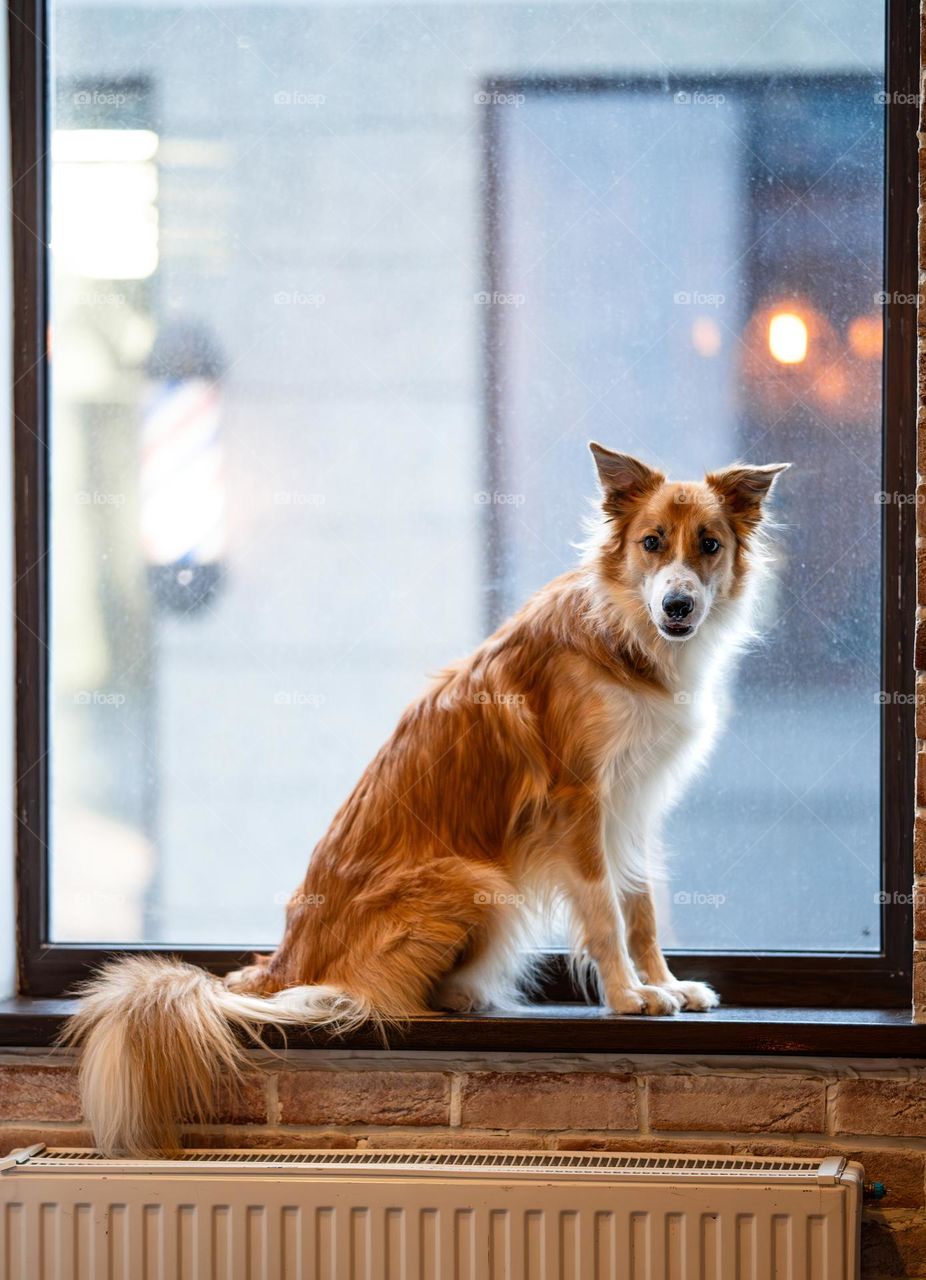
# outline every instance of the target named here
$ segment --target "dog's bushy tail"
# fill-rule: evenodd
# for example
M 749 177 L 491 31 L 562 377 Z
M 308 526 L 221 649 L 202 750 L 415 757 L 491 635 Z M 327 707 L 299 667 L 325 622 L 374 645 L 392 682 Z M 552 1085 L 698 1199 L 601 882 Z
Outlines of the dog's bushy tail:
M 201 969 L 171 958 L 125 957 L 106 966 L 84 986 L 79 1011 L 68 1021 L 61 1038 L 62 1044 L 81 1047 L 80 1084 L 84 1115 L 103 1154 L 150 1155 L 179 1149 L 179 1123 L 205 1121 L 213 1110 L 220 1081 L 236 1086 L 248 1061 L 237 1032 L 243 1030 L 259 1046 L 262 1027 L 287 1025 L 324 1026 L 342 1032 L 375 1016 L 365 1002 L 328 986 L 291 987 L 269 998 L 232 992 L 219 979 Z

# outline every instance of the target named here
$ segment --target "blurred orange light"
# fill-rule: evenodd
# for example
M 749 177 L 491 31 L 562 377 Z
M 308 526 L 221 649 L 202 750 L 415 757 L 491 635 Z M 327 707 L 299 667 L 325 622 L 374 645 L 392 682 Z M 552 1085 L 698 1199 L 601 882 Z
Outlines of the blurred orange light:
M 694 320 L 691 330 L 691 338 L 692 344 L 697 354 L 705 358 L 715 357 L 720 351 L 722 344 L 722 335 L 720 327 L 716 320 L 702 315 Z
M 770 318 L 768 332 L 768 344 L 770 353 L 774 359 L 783 364 L 799 364 L 806 359 L 808 344 L 808 332 L 806 323 L 800 316 L 792 312 L 777 312 Z
M 881 315 L 859 315 L 851 321 L 848 328 L 848 343 L 853 354 L 863 359 L 876 360 L 881 359 L 883 342 L 883 328 Z

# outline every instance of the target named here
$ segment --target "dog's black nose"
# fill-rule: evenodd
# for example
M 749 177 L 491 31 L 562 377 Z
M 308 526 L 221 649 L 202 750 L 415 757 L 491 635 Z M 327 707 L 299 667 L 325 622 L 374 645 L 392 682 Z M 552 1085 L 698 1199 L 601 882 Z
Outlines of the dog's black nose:
M 691 595 L 679 592 L 670 592 L 663 597 L 662 607 L 666 616 L 673 620 L 682 620 L 690 614 L 694 607 L 694 601 Z

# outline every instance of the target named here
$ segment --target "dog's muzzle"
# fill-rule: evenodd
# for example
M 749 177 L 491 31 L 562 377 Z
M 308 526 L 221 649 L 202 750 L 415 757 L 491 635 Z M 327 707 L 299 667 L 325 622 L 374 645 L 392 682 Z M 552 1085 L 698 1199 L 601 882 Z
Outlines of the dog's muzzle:
M 674 640 L 684 640 L 695 632 L 707 611 L 704 593 L 692 582 L 690 574 L 685 572 L 678 566 L 671 566 L 661 572 L 650 586 L 650 611 L 657 628 L 664 637 Z

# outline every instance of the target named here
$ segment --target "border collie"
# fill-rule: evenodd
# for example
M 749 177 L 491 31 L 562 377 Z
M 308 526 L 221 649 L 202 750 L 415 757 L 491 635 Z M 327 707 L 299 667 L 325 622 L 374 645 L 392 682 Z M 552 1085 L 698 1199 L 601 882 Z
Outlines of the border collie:
M 659 946 L 651 882 L 659 870 L 659 824 L 711 749 L 733 657 L 749 635 L 767 557 L 763 552 L 766 501 L 783 465 L 733 465 L 696 482 L 674 483 L 639 460 L 592 443 L 602 493 L 600 514 L 580 565 L 544 587 L 470 656 L 446 669 L 409 708 L 335 816 L 312 856 L 304 881 L 288 905 L 284 937 L 275 952 L 222 979 L 174 959 L 140 956 L 114 960 L 89 982 L 62 1040 L 83 1046 L 81 1074 L 85 1114 L 102 1151 L 137 1154 L 178 1148 L 178 1122 L 208 1116 L 220 1078 L 237 1078 L 245 1062 L 241 1039 L 260 1041 L 260 1026 L 295 1024 L 345 1030 L 368 1021 L 381 1026 L 441 1010 L 473 1010 L 509 1005 L 525 985 L 525 930 L 536 909 L 561 911 L 570 922 L 575 959 L 593 967 L 607 1008 L 619 1015 L 709 1010 L 719 999 L 709 985 L 675 979 Z

